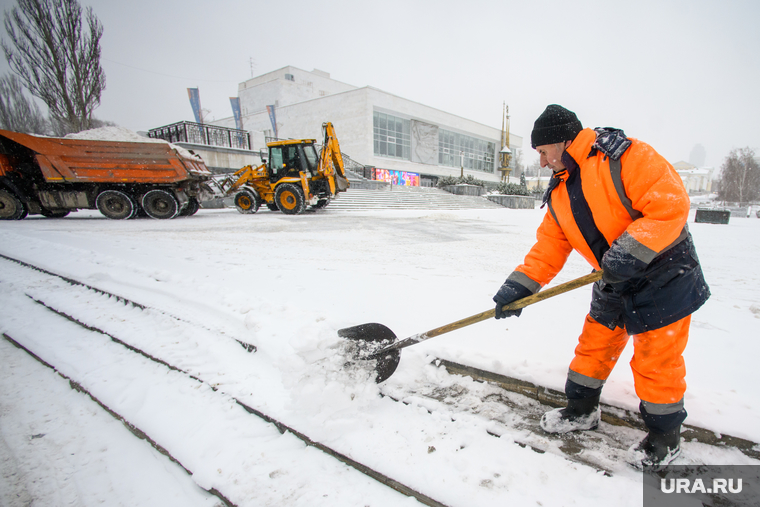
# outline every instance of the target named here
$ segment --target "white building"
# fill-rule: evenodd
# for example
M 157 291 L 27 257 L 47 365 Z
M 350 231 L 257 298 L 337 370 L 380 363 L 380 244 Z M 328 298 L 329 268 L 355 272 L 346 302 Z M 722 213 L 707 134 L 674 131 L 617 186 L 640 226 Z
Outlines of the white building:
M 673 165 L 683 182 L 685 187 L 690 194 L 703 193 L 710 193 L 711 191 L 713 168 L 698 168 L 693 165 L 683 161 L 679 161 Z
M 495 183 L 500 181 L 501 173 L 498 169 L 501 146 L 501 130 L 393 95 L 369 86 L 357 87 L 331 79 L 329 74 L 315 69 L 310 72 L 290 66 L 241 82 L 238 92 L 244 129 L 251 133 L 254 150 L 264 148 L 267 137 L 288 138 L 314 138 L 321 143 L 322 123 L 329 121 L 334 125 L 342 151 L 358 163 L 380 169 L 419 174 L 422 185 L 430 185 L 441 176 L 459 176 L 463 165 L 464 175 Z M 522 147 L 522 137 L 510 135 L 509 147 L 513 151 Z M 227 118 L 213 123 L 234 128 L 234 118 Z

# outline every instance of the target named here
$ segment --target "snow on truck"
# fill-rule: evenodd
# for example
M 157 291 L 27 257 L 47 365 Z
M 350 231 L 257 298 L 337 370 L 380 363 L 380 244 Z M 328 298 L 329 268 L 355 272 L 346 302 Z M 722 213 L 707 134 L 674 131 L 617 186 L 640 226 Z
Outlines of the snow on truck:
M 109 219 L 129 219 L 143 213 L 155 219 L 169 219 L 182 215 L 193 215 L 198 209 L 201 201 L 213 195 L 208 183 L 212 175 L 200 157 L 164 141 L 147 140 L 125 129 L 108 127 L 61 138 L 44 137 L 0 130 L 0 220 L 21 220 L 29 214 L 39 214 L 49 217 L 62 217 L 77 209 L 97 209 Z

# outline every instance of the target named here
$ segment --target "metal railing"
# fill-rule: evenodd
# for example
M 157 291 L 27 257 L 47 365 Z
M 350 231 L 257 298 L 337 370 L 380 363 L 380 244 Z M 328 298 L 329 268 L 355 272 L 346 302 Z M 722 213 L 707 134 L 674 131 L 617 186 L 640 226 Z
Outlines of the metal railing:
M 252 149 L 250 133 L 244 130 L 233 129 L 219 126 L 184 121 L 150 130 L 148 136 L 155 139 L 162 139 L 172 143 L 182 142 L 248 150 Z

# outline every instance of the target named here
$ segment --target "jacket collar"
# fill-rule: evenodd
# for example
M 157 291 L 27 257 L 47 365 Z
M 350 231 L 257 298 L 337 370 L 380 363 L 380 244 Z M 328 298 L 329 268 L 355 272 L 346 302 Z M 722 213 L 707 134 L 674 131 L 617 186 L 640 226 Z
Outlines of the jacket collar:
M 587 128 L 579 133 L 568 148 L 562 153 L 562 161 L 565 166 L 563 170 L 553 174 L 543 198 L 541 209 L 548 203 L 552 192 L 562 181 L 566 181 L 570 174 L 579 169 L 578 160 L 582 160 L 584 156 L 588 154 L 596 139 L 596 133 L 593 129 Z
M 585 159 L 590 153 L 596 139 L 596 132 L 590 128 L 585 128 L 576 137 L 566 151 L 566 153 L 570 155 L 576 163 Z

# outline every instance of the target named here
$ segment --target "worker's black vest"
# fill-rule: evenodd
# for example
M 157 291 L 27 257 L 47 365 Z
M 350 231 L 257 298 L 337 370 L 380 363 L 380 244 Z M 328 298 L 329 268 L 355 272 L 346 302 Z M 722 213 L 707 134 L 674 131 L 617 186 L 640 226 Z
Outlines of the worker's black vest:
M 562 158 L 570 164 L 570 166 L 566 166 L 568 170 L 568 176 L 566 184 L 570 205 L 574 220 L 597 261 L 601 266 L 602 258 L 610 246 L 604 236 L 600 231 L 595 223 L 593 215 L 583 192 L 580 168 L 572 157 L 568 156 Z

